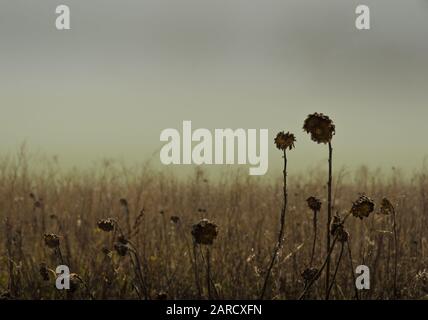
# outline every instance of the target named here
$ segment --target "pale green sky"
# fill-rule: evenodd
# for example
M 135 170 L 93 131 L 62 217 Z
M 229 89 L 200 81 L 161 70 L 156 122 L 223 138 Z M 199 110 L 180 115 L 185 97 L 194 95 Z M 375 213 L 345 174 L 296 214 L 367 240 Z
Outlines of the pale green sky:
M 396 166 L 411 170 L 421 166 L 424 157 L 428 155 L 426 137 L 428 113 L 428 0 L 377 0 L 363 1 L 371 7 L 372 31 L 357 31 L 354 26 L 355 8 L 361 1 L 211 0 L 101 1 L 65 0 L 61 2 L 70 6 L 72 31 L 57 31 L 54 26 L 56 1 L 2 0 L 0 7 L 0 153 L 13 152 L 24 139 L 31 149 L 58 155 L 64 165 L 85 166 L 102 157 L 111 157 L 136 162 L 146 159 L 163 145 L 159 140 L 161 130 L 172 127 L 180 128 L 182 120 L 192 120 L 194 127 L 215 128 L 269 128 L 272 140 L 278 130 L 295 131 L 298 140 L 290 161 L 301 170 L 325 159 L 325 149 L 311 142 L 301 128 L 306 114 L 318 111 L 330 115 L 336 123 L 337 134 L 334 138 L 336 165 L 354 167 L 360 164 L 386 168 Z M 279 154 L 272 145 L 270 156 L 271 168 L 277 168 Z

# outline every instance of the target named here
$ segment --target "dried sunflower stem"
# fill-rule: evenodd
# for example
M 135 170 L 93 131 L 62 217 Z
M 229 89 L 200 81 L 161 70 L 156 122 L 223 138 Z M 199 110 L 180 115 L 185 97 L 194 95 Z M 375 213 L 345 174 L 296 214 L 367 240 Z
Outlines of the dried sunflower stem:
M 137 252 L 136 247 L 135 249 L 131 243 L 130 249 L 130 253 L 129 254 L 131 262 L 134 268 L 135 273 L 140 283 L 140 284 L 144 291 L 144 296 L 145 300 L 149 300 L 149 292 L 147 283 L 142 273 L 140 259 Z M 133 255 L 132 257 L 131 253 L 132 251 Z
M 286 149 L 284 149 L 283 152 L 284 163 L 283 176 L 283 204 L 281 212 L 280 223 L 280 230 L 279 230 L 277 242 L 274 248 L 272 258 L 265 277 L 260 297 L 261 301 L 264 297 L 271 272 L 277 255 L 281 247 L 284 235 L 285 219 L 286 210 L 287 204 L 287 164 Z
M 194 271 L 195 281 L 198 292 L 199 298 L 201 298 L 202 294 L 202 292 L 200 284 L 198 267 L 197 262 L 197 245 L 195 241 L 193 241 L 193 252 L 194 260 L 193 258 Z
M 210 299 L 212 298 L 211 291 L 211 279 L 210 274 L 211 270 L 210 261 L 210 251 L 208 246 L 206 249 L 206 261 L 207 269 L 206 280 L 207 284 L 208 298 Z
M 348 254 L 350 262 L 351 269 L 351 273 L 353 280 L 353 285 L 355 292 L 355 296 L 356 300 L 359 300 L 358 288 L 357 290 L 356 285 L 356 278 L 355 278 L 353 262 L 352 258 L 352 254 L 349 242 L 347 242 Z
M 310 263 L 310 267 L 312 267 L 313 263 L 314 256 L 316 244 L 317 236 L 317 212 L 318 211 L 314 210 L 313 225 L 314 233 L 312 249 Z
M 397 286 L 397 279 L 398 259 L 398 243 L 396 225 L 396 218 L 395 209 L 392 210 L 393 224 L 394 244 L 394 270 L 394 280 L 393 284 L 394 292 L 394 298 L 396 299 L 398 295 Z
M 330 296 L 331 291 L 335 282 L 335 279 L 338 271 L 342 256 L 343 256 L 344 246 L 344 242 L 341 242 L 341 248 L 339 256 L 337 262 L 336 266 L 331 283 L 328 290 L 326 299 L 328 300 Z
M 56 249 L 55 247 L 55 253 L 58 258 L 59 259 L 61 264 L 63 265 L 65 264 L 64 259 L 60 248 L 59 245 Z
M 86 291 L 91 300 L 94 300 L 94 297 L 89 288 L 86 282 L 78 275 L 76 276 L 78 280 L 82 283 L 85 288 Z
M 312 279 L 307 285 L 299 297 L 299 300 L 302 300 L 305 296 L 307 292 L 316 281 L 326 266 L 327 265 L 327 261 L 329 260 L 334 248 L 335 244 L 337 240 L 337 236 L 335 236 L 335 237 L 330 248 L 329 249 L 328 253 L 324 262 L 320 269 Z
M 327 227 L 327 237 L 326 250 L 328 253 L 330 246 L 331 241 L 330 232 L 330 228 L 332 212 L 332 177 L 332 146 L 330 141 L 328 144 L 329 151 L 328 168 L 328 204 Z M 328 294 L 329 289 L 330 277 L 330 255 L 327 255 L 326 276 L 326 299 Z
M 219 295 L 216 288 L 215 284 L 212 278 L 211 267 L 211 254 L 210 249 L 207 245 L 205 258 L 201 250 L 201 254 L 202 258 L 206 264 L 207 269 L 206 278 L 208 295 L 209 299 L 213 299 L 212 291 L 213 291 L 218 300 Z

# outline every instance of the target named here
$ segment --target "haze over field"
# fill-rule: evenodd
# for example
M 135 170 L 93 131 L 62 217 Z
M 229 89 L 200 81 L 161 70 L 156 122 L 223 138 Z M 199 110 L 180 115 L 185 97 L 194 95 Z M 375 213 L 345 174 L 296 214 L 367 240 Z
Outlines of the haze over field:
M 290 130 L 297 135 L 296 151 L 290 156 L 294 168 L 303 169 L 326 158 L 326 150 L 313 144 L 301 128 L 306 115 L 315 111 L 327 113 L 336 122 L 337 134 L 334 138 L 335 166 L 353 167 L 361 164 L 388 169 L 394 165 L 410 170 L 420 167 L 427 151 L 425 122 L 428 116 L 428 44 L 426 37 L 428 26 L 428 3 L 424 1 L 364 1 L 371 9 L 372 31 L 357 31 L 354 26 L 356 1 L 242 1 L 171 1 L 76 1 L 62 1 L 70 6 L 72 30 L 60 32 L 54 28 L 56 1 L 47 0 L 42 3 L 14 0 L 0 4 L 0 154 L 13 151 L 25 140 L 31 149 L 59 155 L 62 164 L 85 166 L 102 157 L 120 158 L 132 163 L 147 159 L 162 146 L 158 136 L 164 128 L 180 128 L 183 120 L 191 120 L 195 128 L 269 128 L 272 141 L 278 130 Z M 279 155 L 272 142 L 269 158 L 271 168 L 280 169 Z

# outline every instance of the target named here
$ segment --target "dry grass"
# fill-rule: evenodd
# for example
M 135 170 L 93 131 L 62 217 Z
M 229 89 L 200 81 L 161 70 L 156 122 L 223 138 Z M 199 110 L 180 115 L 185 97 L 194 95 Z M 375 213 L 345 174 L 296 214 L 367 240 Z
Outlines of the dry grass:
M 54 163 L 46 162 L 36 171 L 31 170 L 35 163 L 23 153 L 0 161 L 0 289 L 4 297 L 24 299 L 62 299 L 66 298 L 101 299 L 154 299 L 158 298 L 183 299 L 215 298 L 234 299 L 257 299 L 260 295 L 279 227 L 278 221 L 282 200 L 282 182 L 280 171 L 277 180 L 266 185 L 256 178 L 234 172 L 211 181 L 198 169 L 193 177 L 182 179 L 146 167 L 129 169 L 106 162 L 96 170 L 61 173 Z M 343 172 L 333 175 L 333 214 L 339 212 L 343 217 L 351 208 L 353 201 L 363 192 L 372 198 L 377 205 L 374 214 L 363 220 L 350 216 L 346 222 L 354 268 L 361 263 L 370 266 L 372 290 L 359 293 L 361 299 L 423 298 L 428 292 L 428 272 L 423 274 L 428 262 L 428 184 L 427 173 L 422 171 L 409 178 L 403 178 L 397 170 L 387 177 L 364 169 L 344 177 Z M 326 225 L 327 211 L 326 172 L 319 170 L 308 171 L 304 176 L 297 176 L 289 171 L 287 220 L 284 240 L 273 268 L 265 295 L 265 299 L 298 299 L 306 285 L 300 274 L 310 266 L 313 241 L 313 212 L 308 208 L 306 200 L 310 195 L 321 199 L 323 205 L 317 217 L 320 226 Z M 353 299 L 355 294 L 346 245 L 338 270 L 335 266 L 342 248 L 339 244 L 331 255 L 332 274 L 337 271 L 329 295 L 330 299 Z M 209 249 L 192 241 L 191 226 L 206 217 L 218 226 L 218 235 Z M 76 291 L 67 293 L 55 289 L 53 271 L 62 259 L 76 275 Z M 390 199 L 396 210 L 397 254 L 397 277 L 394 291 L 394 272 L 395 252 L 392 216 L 379 214 L 382 197 Z M 312 265 L 320 268 L 325 259 L 326 228 L 319 228 Z M 325 299 L 325 277 L 321 276 L 304 297 L 312 299 Z M 120 227 L 111 232 L 102 231 L 97 226 L 98 220 L 112 217 Z M 46 247 L 43 234 L 56 233 L 60 238 L 59 250 Z M 117 239 L 120 234 L 131 242 L 122 244 Z

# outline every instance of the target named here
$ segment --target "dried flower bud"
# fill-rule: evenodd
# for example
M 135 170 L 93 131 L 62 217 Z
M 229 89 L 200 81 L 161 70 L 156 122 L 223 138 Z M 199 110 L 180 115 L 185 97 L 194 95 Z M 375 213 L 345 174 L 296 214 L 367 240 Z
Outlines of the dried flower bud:
M 336 237 L 339 242 L 344 242 L 348 241 L 349 237 L 349 233 L 345 230 L 344 226 L 344 222 L 341 220 L 339 216 L 334 216 L 333 219 L 330 230 L 331 234 Z
M 213 223 L 206 219 L 202 219 L 198 224 L 193 225 L 192 230 L 191 232 L 194 239 L 197 244 L 212 245 L 214 240 L 217 236 L 218 232 L 217 227 L 217 225 Z
M 44 237 L 44 241 L 46 246 L 53 249 L 59 247 L 60 243 L 60 241 L 59 237 L 55 234 L 51 233 L 52 234 L 45 234 Z
M 294 135 L 290 133 L 289 132 L 285 133 L 282 131 L 280 132 L 279 132 L 274 140 L 276 147 L 280 150 L 284 150 L 288 149 L 290 150 L 295 147 L 294 144 L 294 143 L 296 140 Z
M 331 142 L 332 138 L 335 133 L 335 126 L 332 120 L 327 116 L 321 113 L 315 113 L 308 116 L 304 122 L 303 130 L 310 134 L 312 140 L 318 143 L 327 143 Z
M 339 216 L 334 216 L 333 219 L 330 229 L 331 235 L 335 235 L 338 228 L 341 228 L 343 225 L 341 220 Z
M 322 203 L 320 202 L 322 201 L 317 198 L 312 196 L 308 198 L 307 197 L 307 201 L 306 199 L 309 208 L 315 212 L 319 212 L 321 208 Z
M 347 242 L 349 239 L 349 233 L 342 227 L 343 228 L 339 228 L 336 233 L 337 235 L 337 239 L 338 241 L 344 243 L 342 242 Z
M 113 219 L 109 218 L 105 219 L 102 219 L 97 222 L 97 224 L 98 228 L 102 230 L 102 231 L 109 232 L 113 230 L 114 230 L 115 225 L 115 221 Z
M 369 217 L 370 213 L 374 211 L 374 205 L 375 207 L 373 200 L 371 199 L 365 195 L 360 195 L 360 196 L 353 204 L 351 209 L 351 213 L 356 217 L 362 219 L 365 217 Z

